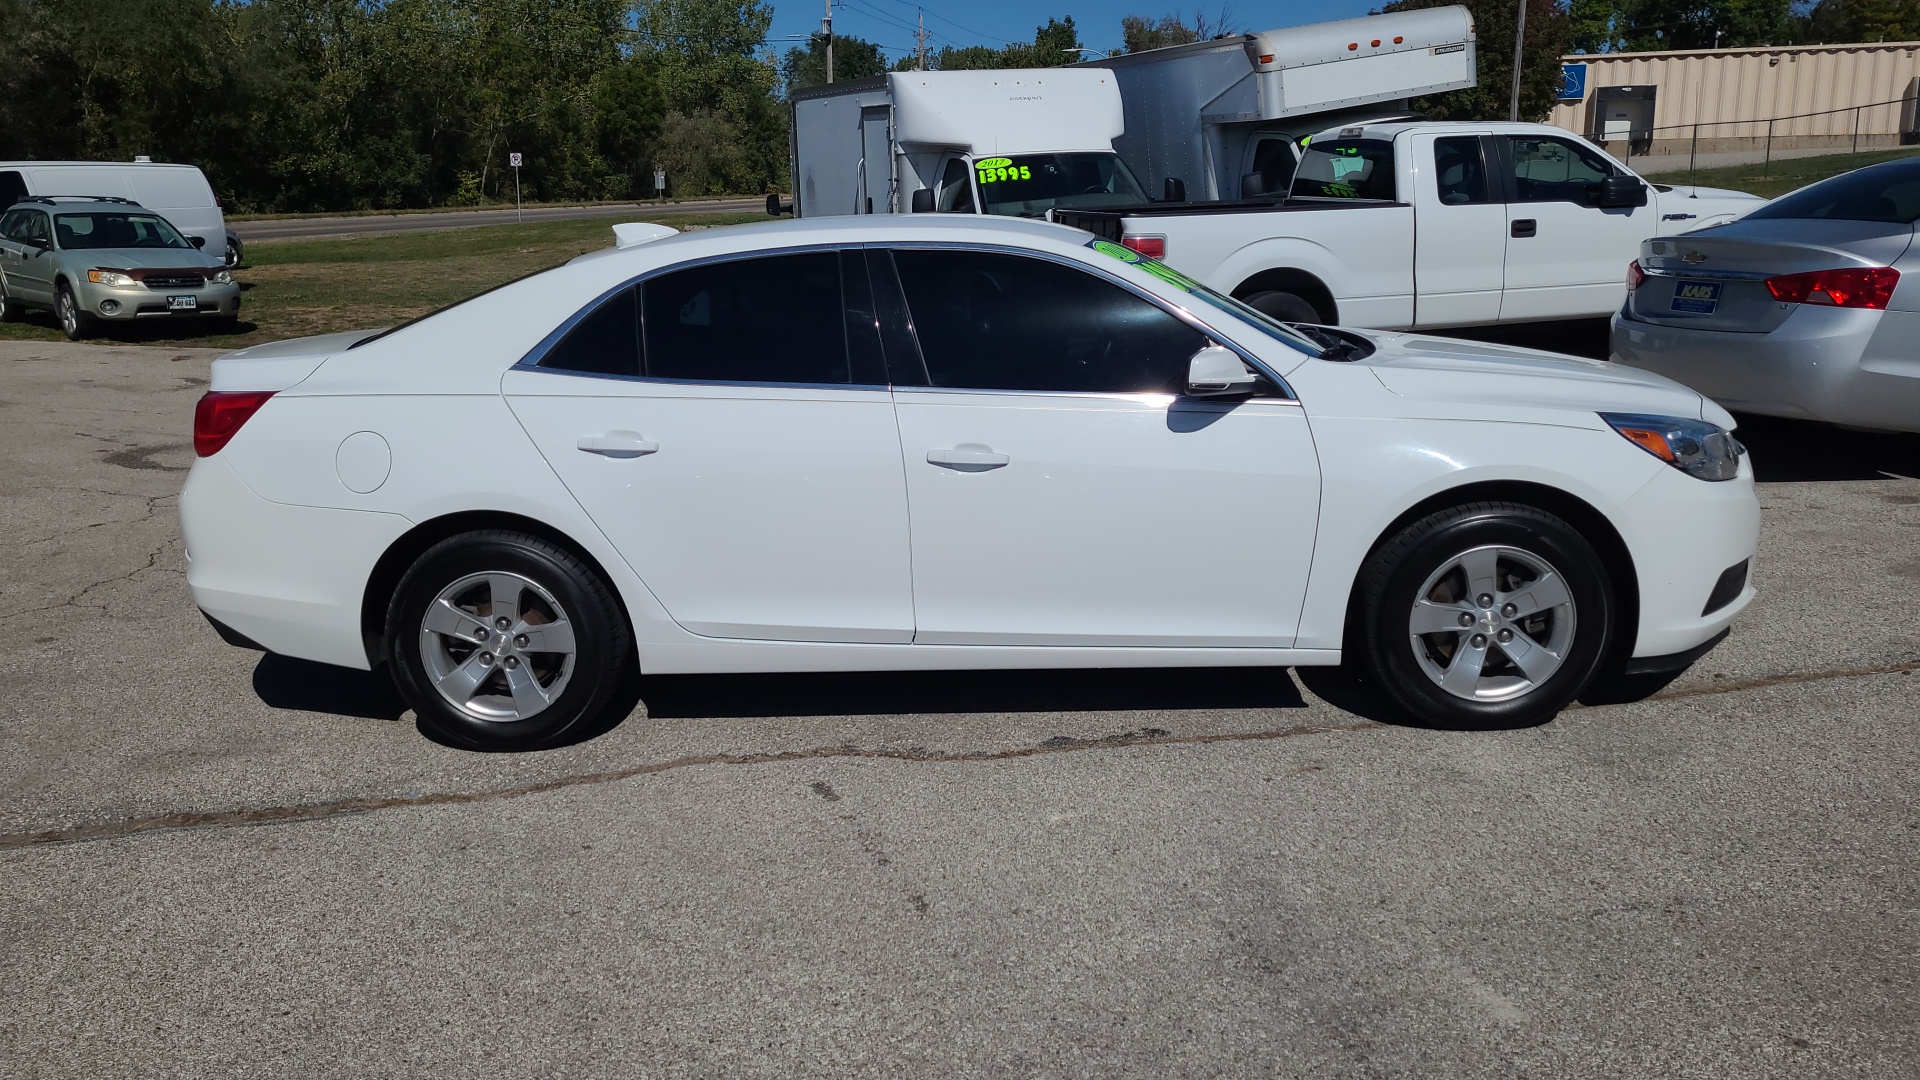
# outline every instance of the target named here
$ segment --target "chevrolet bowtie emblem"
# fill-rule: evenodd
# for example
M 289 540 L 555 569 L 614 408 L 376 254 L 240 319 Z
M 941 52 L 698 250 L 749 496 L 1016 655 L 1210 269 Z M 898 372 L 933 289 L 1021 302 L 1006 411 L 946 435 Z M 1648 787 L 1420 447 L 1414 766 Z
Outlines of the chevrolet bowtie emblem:
M 1682 257 L 1682 261 L 1690 265 L 1700 263 L 1707 260 L 1707 256 L 1703 253 L 1696 251 L 1686 252 Z

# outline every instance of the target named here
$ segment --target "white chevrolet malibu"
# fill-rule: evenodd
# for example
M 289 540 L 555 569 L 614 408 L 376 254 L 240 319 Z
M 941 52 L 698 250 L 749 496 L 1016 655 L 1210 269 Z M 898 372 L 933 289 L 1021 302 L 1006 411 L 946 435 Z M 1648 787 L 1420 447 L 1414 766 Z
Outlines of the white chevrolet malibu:
M 1460 728 L 1549 718 L 1599 675 L 1679 669 L 1716 643 L 1749 600 L 1759 512 L 1750 469 L 1725 411 L 1664 377 L 1571 358 L 1436 338 L 1283 326 L 1127 249 L 1048 223 L 929 216 L 793 221 L 675 236 L 660 226 L 617 226 L 618 244 L 382 334 L 335 335 L 245 349 L 219 359 L 194 421 L 197 459 L 180 500 L 193 597 L 227 640 L 332 665 L 388 668 L 424 724 L 469 746 L 537 747 L 604 716 L 633 672 L 683 673 L 1352 664 L 1397 705 L 1425 722 Z

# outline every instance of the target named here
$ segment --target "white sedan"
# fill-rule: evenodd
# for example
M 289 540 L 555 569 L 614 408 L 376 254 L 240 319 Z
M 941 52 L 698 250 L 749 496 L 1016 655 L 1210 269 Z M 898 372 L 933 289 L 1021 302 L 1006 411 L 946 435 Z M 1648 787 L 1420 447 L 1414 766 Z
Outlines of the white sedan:
M 1283 326 L 1127 249 L 1043 222 L 927 216 L 772 223 L 679 236 L 659 226 L 616 226 L 618 244 L 380 335 L 342 334 L 246 349 L 219 359 L 195 418 L 196 461 L 180 500 L 193 597 L 228 641 L 349 668 L 388 667 L 424 724 L 469 746 L 538 747 L 603 718 L 628 675 L 658 673 L 1353 664 L 1398 706 L 1429 724 L 1499 727 L 1549 718 L 1599 675 L 1679 669 L 1717 642 L 1749 600 L 1759 515 L 1750 466 L 1719 407 L 1664 377 L 1561 356 L 1435 338 Z

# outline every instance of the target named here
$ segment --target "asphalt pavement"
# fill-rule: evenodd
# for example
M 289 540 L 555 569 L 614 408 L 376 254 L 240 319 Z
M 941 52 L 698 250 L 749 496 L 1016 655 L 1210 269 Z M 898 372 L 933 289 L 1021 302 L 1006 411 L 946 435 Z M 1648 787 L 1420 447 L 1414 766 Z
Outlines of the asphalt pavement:
M 209 351 L 0 342 L 0 599 L 16 619 L 0 669 L 0 1077 L 1541 1077 L 1913 1077 L 1920 1057 L 1920 728 L 1919 441 L 1763 421 L 1743 428 L 1766 482 L 1758 599 L 1724 645 L 1650 698 L 1580 706 L 1529 730 L 1452 734 L 1403 725 L 1335 673 L 1305 670 L 650 678 L 631 717 L 594 740 L 534 755 L 472 754 L 430 742 L 380 678 L 226 647 L 192 609 L 175 515 Z
M 265 219 L 229 221 L 230 228 L 247 244 L 277 240 L 333 238 L 424 232 L 502 224 L 600 218 L 630 218 L 644 220 L 701 215 L 745 213 L 765 209 L 765 198 L 727 198 L 663 204 L 653 203 L 600 204 L 577 206 L 543 206 L 521 210 L 501 209 Z

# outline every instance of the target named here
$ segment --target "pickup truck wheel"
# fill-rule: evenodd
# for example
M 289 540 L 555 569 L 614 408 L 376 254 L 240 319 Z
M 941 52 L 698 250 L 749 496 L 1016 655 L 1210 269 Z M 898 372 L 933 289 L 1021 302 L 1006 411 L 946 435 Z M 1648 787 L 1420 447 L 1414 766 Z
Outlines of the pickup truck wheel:
M 1439 511 L 1413 523 L 1380 545 L 1361 572 L 1348 649 L 1362 676 L 1399 707 L 1426 724 L 1449 729 L 1509 728 L 1545 722 L 1579 694 L 1596 674 L 1614 632 L 1612 594 L 1605 564 L 1578 531 L 1557 517 L 1531 506 L 1483 501 Z
M 1282 291 L 1270 290 L 1251 294 L 1243 299 L 1245 303 L 1266 315 L 1283 322 L 1321 323 L 1323 319 L 1315 307 L 1297 294 Z

